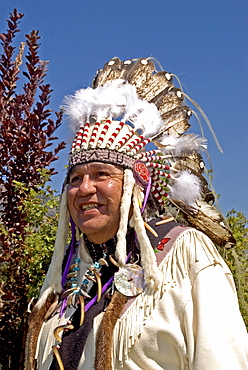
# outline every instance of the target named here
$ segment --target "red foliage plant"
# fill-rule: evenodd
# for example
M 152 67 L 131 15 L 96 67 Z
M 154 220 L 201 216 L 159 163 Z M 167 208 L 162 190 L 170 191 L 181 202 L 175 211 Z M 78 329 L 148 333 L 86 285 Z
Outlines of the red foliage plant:
M 6 33 L 0 34 L 1 44 L 3 51 L 0 57 L 0 191 L 1 195 L 0 206 L 0 224 L 2 231 L 0 238 L 0 263 L 4 266 L 14 269 L 16 271 L 9 271 L 9 285 L 4 284 L 0 287 L 2 293 L 0 307 L 5 313 L 0 315 L 2 319 L 1 334 L 5 334 L 5 348 L 1 351 L 9 365 L 2 365 L 2 369 L 13 368 L 17 369 L 21 367 L 16 362 L 17 355 L 15 342 L 16 336 L 21 338 L 19 323 L 26 307 L 25 288 L 27 278 L 19 263 L 23 247 L 21 242 L 25 236 L 26 216 L 21 209 L 23 194 L 15 189 L 14 180 L 23 183 L 30 189 L 35 189 L 42 182 L 40 170 L 47 169 L 51 176 L 55 173 L 54 169 L 50 168 L 50 164 L 57 159 L 58 152 L 65 147 L 65 142 L 60 142 L 54 149 L 50 149 L 56 139 L 54 133 L 61 124 L 62 112 L 57 113 L 55 122 L 50 118 L 52 110 L 48 108 L 50 101 L 50 95 L 52 91 L 49 84 L 44 84 L 44 80 L 47 70 L 47 62 L 41 61 L 38 54 L 39 50 L 39 32 L 35 30 L 24 37 L 26 41 L 20 44 L 18 53 L 12 43 L 18 31 L 18 25 L 23 15 L 15 9 L 10 15 Z M 23 73 L 26 79 L 20 93 L 17 92 L 17 83 Z M 25 48 L 27 49 L 26 56 L 26 71 L 21 73 L 20 66 L 23 61 Z M 6 352 L 6 345 L 12 350 Z M 21 342 L 18 347 L 22 348 Z

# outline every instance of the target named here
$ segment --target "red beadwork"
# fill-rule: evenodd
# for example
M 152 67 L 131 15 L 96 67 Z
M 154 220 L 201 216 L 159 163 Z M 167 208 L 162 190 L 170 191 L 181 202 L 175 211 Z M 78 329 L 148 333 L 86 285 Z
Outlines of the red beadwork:
M 134 165 L 134 177 L 142 186 L 146 186 L 148 183 L 150 177 L 150 173 L 146 166 L 143 162 L 137 161 Z
M 142 141 L 144 137 L 142 136 L 139 137 L 130 142 L 127 146 L 127 148 L 131 149 L 136 145 Z
M 160 242 L 157 247 L 157 249 L 162 251 L 164 248 L 164 246 L 167 242 L 168 244 L 168 241 L 172 238 L 163 238 Z
M 136 153 L 149 143 L 152 141 L 150 139 L 146 139 L 138 145 L 132 150 L 134 154 Z
M 163 165 L 158 163 L 148 163 L 147 165 L 150 167 L 162 169 L 167 170 L 171 169 L 169 168 L 171 167 L 167 165 Z
M 98 144 L 101 144 L 102 143 L 107 132 L 109 128 L 109 125 L 104 125 L 104 126 L 101 132 L 100 136 L 98 140 Z M 110 122 L 109 120 L 108 122 Z
M 115 139 L 118 135 L 121 129 L 124 125 L 124 122 L 120 122 L 119 125 L 112 134 L 110 138 L 109 137 L 109 142 L 112 143 L 113 143 Z

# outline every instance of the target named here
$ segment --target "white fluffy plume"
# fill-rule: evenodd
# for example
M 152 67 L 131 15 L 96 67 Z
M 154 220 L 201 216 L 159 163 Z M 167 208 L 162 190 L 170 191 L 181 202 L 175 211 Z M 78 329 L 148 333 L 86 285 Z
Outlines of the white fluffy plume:
M 179 175 L 179 176 L 174 179 L 172 184 L 171 185 L 171 190 L 169 194 L 171 199 L 180 199 L 186 204 L 190 206 L 195 206 L 196 201 L 201 198 L 201 183 L 197 176 L 196 176 L 192 174 L 188 171 L 182 171 Z
M 93 116 L 98 121 L 108 118 L 115 118 L 122 117 L 124 121 L 129 121 L 133 123 L 136 130 L 140 129 L 145 137 L 154 135 L 159 131 L 163 124 L 163 122 L 159 112 L 154 104 L 143 100 L 138 97 L 135 87 L 121 79 L 117 79 L 95 89 L 89 88 L 78 90 L 74 96 L 69 96 L 65 97 L 63 107 L 64 112 L 69 118 L 71 122 L 71 130 L 76 131 Z
M 155 104 L 139 99 L 133 104 L 131 104 L 124 117 L 124 121 L 128 121 L 132 122 L 136 130 L 140 129 L 142 131 L 142 135 L 146 137 L 147 136 L 152 136 L 158 132 L 162 126 L 163 122 L 159 112 Z
M 89 87 L 85 89 L 81 89 L 76 92 L 74 96 L 65 96 L 63 103 L 63 110 L 70 120 L 71 125 L 70 126 L 71 130 L 75 132 L 78 130 L 81 125 L 88 121 L 91 114 L 93 105 L 95 101 L 95 90 Z
M 96 117 L 97 120 L 105 119 L 108 116 L 115 118 L 122 116 L 131 104 L 138 99 L 135 87 L 129 84 L 125 84 L 123 79 L 117 79 L 95 89 L 95 100 L 92 111 L 92 115 Z
M 187 134 L 189 135 L 184 135 L 176 138 L 170 135 L 163 135 L 159 140 L 159 147 L 164 154 L 168 154 L 169 153 L 178 156 L 183 154 L 187 154 L 194 151 L 200 151 L 207 148 L 206 142 L 207 142 L 205 138 L 199 137 L 193 134 Z

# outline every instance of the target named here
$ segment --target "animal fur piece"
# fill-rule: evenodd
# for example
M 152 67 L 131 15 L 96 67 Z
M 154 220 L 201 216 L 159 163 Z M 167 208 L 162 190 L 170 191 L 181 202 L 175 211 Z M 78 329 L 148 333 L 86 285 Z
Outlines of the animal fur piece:
M 36 307 L 35 305 L 29 317 L 28 322 L 29 326 L 29 330 L 26 342 L 25 361 L 25 370 L 34 370 L 36 369 L 35 362 L 35 355 L 37 342 L 40 330 L 47 312 L 55 300 L 56 297 L 54 293 L 50 294 L 45 303 L 40 309 L 37 308 L 37 304 Z
M 122 311 L 127 300 L 127 298 L 119 292 L 115 291 L 113 295 L 110 303 L 104 315 L 100 325 L 97 333 L 96 344 L 95 366 L 94 369 L 97 370 L 112 370 L 112 358 L 113 336 L 113 331 L 116 323 Z

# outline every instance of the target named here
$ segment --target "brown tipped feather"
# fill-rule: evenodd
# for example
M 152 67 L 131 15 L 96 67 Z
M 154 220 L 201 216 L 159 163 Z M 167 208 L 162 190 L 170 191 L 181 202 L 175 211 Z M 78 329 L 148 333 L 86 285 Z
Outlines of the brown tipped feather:
M 133 85 L 137 88 L 141 87 L 150 77 L 153 72 L 155 71 L 155 67 L 153 62 L 152 61 L 145 58 L 140 58 L 134 64 L 130 70 L 126 77 L 128 82 Z M 146 64 L 142 64 L 144 60 Z
M 121 78 L 122 73 L 123 63 L 119 58 L 113 58 L 107 63 L 105 63 L 103 69 L 99 71 L 93 83 L 93 87 L 95 88 L 99 86 L 103 86 L 106 82 Z
M 201 202 L 201 208 L 197 207 L 192 207 L 187 205 L 183 202 L 179 200 L 175 199 L 170 199 L 170 202 L 183 212 L 185 218 L 188 223 L 192 226 L 206 234 L 213 242 L 215 244 L 222 247 L 226 245 L 230 246 L 231 245 L 235 245 L 236 241 L 231 232 L 225 225 L 223 216 L 212 206 L 208 205 L 204 202 Z
M 170 135 L 177 137 L 181 135 L 190 128 L 189 119 L 190 118 L 188 114 L 189 108 L 186 106 L 180 106 L 173 109 L 173 110 L 163 114 L 162 117 L 165 122 L 164 131 L 165 132 Z
M 178 95 L 180 91 L 177 87 L 176 89 L 172 84 L 172 86 L 168 88 L 163 91 L 150 102 L 152 102 L 156 105 L 159 111 L 162 116 L 166 113 L 182 105 L 183 100 L 181 96 L 180 98 Z
M 143 84 L 142 88 L 137 88 L 137 92 L 140 97 L 150 102 L 151 101 L 163 91 L 169 87 L 170 86 L 172 86 L 172 82 L 170 81 L 166 78 L 167 72 L 163 71 L 159 72 L 151 75 L 149 79 Z
M 179 157 L 174 166 L 177 170 L 189 170 L 198 175 L 203 173 L 204 171 L 204 162 L 202 157 L 199 153 L 195 152 L 191 152 L 193 153 L 188 154 L 184 158 L 184 156 Z
M 102 86 L 109 81 L 112 81 L 116 79 L 122 79 L 135 86 L 139 97 L 155 104 L 160 112 L 162 118 L 165 122 L 164 131 L 168 134 L 175 136 L 179 136 L 189 129 L 190 125 L 188 121 L 190 117 L 189 112 L 190 110 L 188 106 L 183 106 L 184 97 L 180 89 L 179 89 L 173 85 L 172 78 L 170 74 L 164 71 L 156 72 L 154 63 L 151 59 L 141 58 L 136 61 L 133 60 L 122 61 L 116 57 L 111 59 L 108 63 L 105 63 L 103 69 L 99 70 L 92 85 L 95 88 Z

